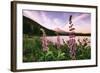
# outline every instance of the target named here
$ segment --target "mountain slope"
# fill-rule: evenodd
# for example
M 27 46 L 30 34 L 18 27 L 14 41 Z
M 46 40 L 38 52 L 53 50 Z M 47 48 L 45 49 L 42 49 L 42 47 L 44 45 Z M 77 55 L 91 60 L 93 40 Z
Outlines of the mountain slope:
M 24 16 L 23 17 L 23 34 L 25 34 L 37 36 L 42 36 L 42 31 L 40 30 L 41 28 L 45 30 L 46 34 L 46 35 L 51 36 L 56 36 L 56 31 L 50 30 L 42 26 L 38 23 Z M 76 36 L 90 36 L 92 34 L 88 33 L 86 34 L 82 33 L 75 33 Z M 62 32 L 61 31 L 57 32 L 59 35 L 69 35 L 69 32 Z
M 56 35 L 54 31 L 48 29 L 42 26 L 38 23 L 24 16 L 23 17 L 23 32 L 24 34 L 28 34 L 37 36 L 41 36 L 42 35 L 42 31 L 40 30 L 41 28 L 44 29 L 47 35 Z

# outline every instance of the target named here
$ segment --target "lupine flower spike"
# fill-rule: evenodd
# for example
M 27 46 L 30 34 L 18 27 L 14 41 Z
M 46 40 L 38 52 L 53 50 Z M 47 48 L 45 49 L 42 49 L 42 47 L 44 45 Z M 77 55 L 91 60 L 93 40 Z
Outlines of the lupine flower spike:
M 58 33 L 56 31 L 57 37 L 57 49 L 61 48 L 60 47 L 60 37 Z
M 42 41 L 42 45 L 43 51 L 48 51 L 48 41 L 46 37 L 46 33 L 45 33 L 44 29 L 41 28 L 40 30 L 42 31 L 43 35 L 41 41 Z
M 71 59 L 74 59 L 72 60 L 76 59 L 76 46 L 75 33 L 74 35 L 75 31 L 75 28 L 73 27 L 72 20 L 72 15 L 70 15 L 69 22 L 70 26 L 69 24 L 69 33 L 70 31 L 69 35 L 69 39 L 67 43 L 68 43 L 68 47 L 70 48 L 70 55 Z

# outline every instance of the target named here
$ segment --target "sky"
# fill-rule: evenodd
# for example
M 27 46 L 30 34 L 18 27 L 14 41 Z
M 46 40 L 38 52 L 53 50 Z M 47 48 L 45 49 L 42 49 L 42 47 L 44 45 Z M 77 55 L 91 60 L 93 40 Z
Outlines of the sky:
M 73 27 L 75 28 L 75 32 L 80 33 L 90 33 L 91 31 L 91 14 L 89 13 L 75 12 L 67 12 L 53 11 L 48 11 L 34 10 L 23 10 L 23 16 L 25 16 L 35 21 L 44 27 L 48 29 L 56 31 L 60 31 L 69 32 L 69 16 L 72 15 L 72 23 L 75 25 Z

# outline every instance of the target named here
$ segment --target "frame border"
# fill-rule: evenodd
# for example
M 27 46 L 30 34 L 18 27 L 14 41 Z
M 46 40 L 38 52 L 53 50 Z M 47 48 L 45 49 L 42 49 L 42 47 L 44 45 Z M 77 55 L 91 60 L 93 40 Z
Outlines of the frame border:
M 97 50 L 98 46 L 97 48 L 98 44 L 98 40 L 97 42 L 98 38 L 98 23 L 97 25 L 98 21 L 98 7 L 97 6 L 83 5 L 70 4 L 66 4 L 54 3 L 49 3 L 39 2 L 35 2 L 21 1 L 11 1 L 11 71 L 15 72 L 30 71 L 45 70 L 61 69 L 67 69 L 78 68 L 93 67 L 97 67 L 98 65 L 98 48 Z M 95 40 L 96 44 L 95 43 L 96 47 L 96 64 L 94 65 L 89 65 L 75 66 L 62 67 L 58 67 L 46 68 L 42 68 L 32 69 L 34 68 L 30 69 L 17 69 L 17 59 L 16 61 L 17 57 L 16 59 L 17 55 L 17 48 L 16 50 L 17 45 L 16 40 L 17 42 L 17 36 L 16 38 L 17 32 L 17 26 L 16 28 L 17 24 L 17 21 L 16 23 L 17 17 L 16 19 L 17 15 L 16 17 L 17 13 L 16 15 L 17 11 L 17 4 L 28 4 L 43 5 L 57 6 L 61 6 L 74 7 L 80 7 L 85 8 L 83 7 L 88 8 L 95 8 L 96 10 L 96 24 L 95 22 L 96 26 L 96 42 Z

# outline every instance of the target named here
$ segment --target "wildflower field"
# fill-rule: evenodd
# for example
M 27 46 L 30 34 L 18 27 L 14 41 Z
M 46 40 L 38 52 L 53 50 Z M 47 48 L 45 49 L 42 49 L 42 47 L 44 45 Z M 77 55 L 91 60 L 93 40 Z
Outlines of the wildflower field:
M 49 61 L 55 61 L 68 60 L 72 60 L 71 56 L 70 55 L 70 48 L 68 46 L 68 42 L 63 41 L 64 44 L 62 46 L 61 44 L 59 48 L 57 47 L 58 46 L 53 43 L 48 41 L 48 50 L 46 51 L 44 51 L 42 47 L 42 43 L 41 38 L 37 36 L 33 36 L 29 37 L 28 36 L 24 36 L 23 43 L 23 62 L 34 62 Z M 76 60 L 80 60 L 89 59 L 91 58 L 91 49 L 90 45 L 87 44 L 89 43 L 87 38 L 82 39 L 84 40 L 79 40 L 78 38 L 77 42 L 78 41 L 76 44 L 76 49 L 75 53 L 76 51 L 76 57 L 75 55 Z
M 90 23 L 90 14 L 86 13 L 77 13 L 76 11 L 75 15 L 72 11 L 71 13 L 69 12 L 63 13 L 65 12 L 57 12 L 39 11 L 35 11 L 37 13 L 40 15 L 42 15 L 41 17 L 39 16 L 35 16 L 38 18 L 34 18 L 34 11 L 32 11 L 28 11 L 32 13 L 33 17 L 28 17 L 25 13 L 25 16 L 23 16 L 23 62 L 39 62 L 52 61 L 56 61 L 73 60 L 82 60 L 91 59 L 91 40 Z M 66 21 L 65 13 L 67 15 L 67 19 Z M 74 16 L 72 20 L 72 15 Z M 53 39 L 54 35 L 56 37 Z M 64 36 L 64 38 L 60 38 L 63 36 Z M 79 36 L 80 36 L 80 38 L 76 38 Z M 65 24 L 66 22 L 67 21 L 67 24 Z M 77 20 L 81 19 L 80 20 L 80 21 Z M 73 22 L 74 20 L 74 24 Z M 76 20 L 76 24 L 75 22 Z M 59 15 L 60 14 L 62 15 Z M 63 23 L 60 23 L 61 22 Z M 48 38 L 49 37 L 51 38 Z M 83 37 L 85 38 L 82 38 Z M 88 37 L 90 38 L 87 38 Z

